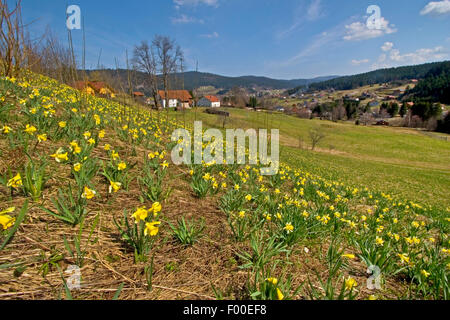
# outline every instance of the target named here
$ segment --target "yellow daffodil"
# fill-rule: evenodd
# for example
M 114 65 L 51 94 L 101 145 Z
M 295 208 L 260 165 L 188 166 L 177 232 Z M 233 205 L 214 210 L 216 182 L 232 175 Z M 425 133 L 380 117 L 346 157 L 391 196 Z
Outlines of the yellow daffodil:
M 357 257 L 353 254 L 344 254 L 341 256 L 348 259 L 352 259 L 352 260 L 356 258 Z
M 428 278 L 431 274 L 425 270 L 421 270 L 421 274 L 426 278 Z
M 64 161 L 68 161 L 68 153 L 66 152 L 64 153 L 62 148 L 61 148 L 54 154 L 50 156 L 56 160 L 56 162 L 60 163 Z
M 88 188 L 89 187 L 85 186 L 84 191 L 82 195 L 82 198 L 84 198 L 88 200 L 89 200 L 95 197 L 96 193 L 97 192 L 93 190 Z
M 144 233 L 146 236 L 150 236 L 152 237 L 157 235 L 159 231 L 159 225 L 162 223 L 158 221 L 153 221 L 155 222 L 146 223 L 146 227 L 144 231 Z
M 276 278 L 270 277 L 272 278 L 267 278 L 266 281 L 276 286 L 278 283 L 278 279 Z
M 110 181 L 109 192 L 110 193 L 115 192 L 113 193 L 117 193 L 120 189 L 121 187 L 121 183 L 117 182 Z
M 15 218 L 12 217 L 4 213 L 8 213 L 13 211 L 15 210 L 10 211 L 6 210 L 7 211 L 0 212 L 0 224 L 3 228 L 3 230 L 5 230 L 13 226 L 15 222 Z M 13 207 L 12 209 L 14 209 Z
M 282 300 L 284 299 L 284 295 L 283 294 L 279 288 L 276 289 L 277 294 L 277 298 L 278 300 Z
M 284 229 L 288 234 L 293 232 L 294 231 L 294 227 L 291 223 L 287 223 L 284 228 Z
M 2 129 L 1 128 L 2 132 L 2 133 L 7 134 L 12 130 L 11 128 L 5 125 L 4 125 Z
M 18 188 L 23 185 L 22 183 L 22 179 L 20 173 L 17 173 L 17 175 L 8 181 L 7 186 L 7 187 Z
M 75 165 L 74 163 L 74 170 L 75 172 L 79 172 L 81 169 L 82 165 L 80 163 L 76 163 Z
M 126 169 L 127 167 L 126 163 L 122 162 L 120 164 L 119 162 L 118 169 L 120 171 L 122 171 Z
M 37 136 L 37 138 L 39 142 L 43 142 L 47 141 L 47 135 L 45 134 L 41 134 Z
M 355 287 L 357 286 L 357 283 L 355 279 L 350 277 L 349 278 L 345 280 L 345 289 L 349 291 L 350 291 Z
M 245 197 L 245 198 L 247 201 L 251 201 L 252 200 L 252 196 L 250 194 Z
M 135 220 L 136 223 L 140 223 L 138 222 L 143 221 L 148 217 L 148 210 L 145 209 L 145 207 L 141 207 L 136 210 L 132 216 Z
M 58 124 L 60 128 L 65 128 L 67 126 L 67 122 L 63 121 L 60 121 Z
M 31 135 L 33 135 L 37 130 L 34 126 L 30 126 L 29 124 L 26 125 L 26 129 L 23 131 Z

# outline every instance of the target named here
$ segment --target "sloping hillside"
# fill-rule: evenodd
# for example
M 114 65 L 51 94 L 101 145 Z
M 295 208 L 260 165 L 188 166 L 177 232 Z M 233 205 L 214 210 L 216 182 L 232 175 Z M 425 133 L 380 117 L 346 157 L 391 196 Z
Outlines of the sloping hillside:
M 165 112 L 158 113 L 137 107 L 127 107 L 111 101 L 86 95 L 46 77 L 26 73 L 21 79 L 0 77 L 0 122 L 0 226 L 0 299 L 7 299 L 126 299 L 248 299 L 271 300 L 306 299 L 446 299 L 450 293 L 448 278 L 450 245 L 448 239 L 448 211 L 395 198 L 385 193 L 349 186 L 336 180 L 327 180 L 301 167 L 280 164 L 280 171 L 272 176 L 261 176 L 260 166 L 212 164 L 177 166 L 171 163 L 171 152 L 176 143 L 170 140 L 171 131 L 184 125 L 168 119 Z M 380 270 L 380 287 L 376 291 L 367 288 L 367 267 Z

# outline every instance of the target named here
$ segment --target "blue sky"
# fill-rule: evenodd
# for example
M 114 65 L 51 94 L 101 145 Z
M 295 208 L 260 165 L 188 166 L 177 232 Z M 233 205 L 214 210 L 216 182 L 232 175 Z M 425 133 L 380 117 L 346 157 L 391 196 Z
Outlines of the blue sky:
M 197 59 L 200 71 L 232 76 L 249 75 L 259 75 L 282 79 L 305 78 L 329 75 L 348 75 L 386 67 L 424 63 L 433 61 L 450 60 L 450 0 L 295 0 L 94 0 L 22 0 L 24 22 L 31 23 L 31 34 L 37 36 L 48 27 L 67 44 L 66 5 L 78 5 L 81 9 L 86 37 L 86 67 L 95 68 L 102 48 L 101 64 L 115 69 L 115 58 L 119 61 L 119 67 L 125 67 L 125 52 L 131 53 L 134 45 L 145 39 L 151 40 L 155 34 L 167 35 L 175 38 L 185 52 L 188 70 L 194 70 Z M 382 10 L 379 29 L 369 29 L 366 23 L 370 15 L 366 9 L 371 5 L 377 5 Z M 73 30 L 73 38 L 77 56 L 81 58 L 82 30 Z

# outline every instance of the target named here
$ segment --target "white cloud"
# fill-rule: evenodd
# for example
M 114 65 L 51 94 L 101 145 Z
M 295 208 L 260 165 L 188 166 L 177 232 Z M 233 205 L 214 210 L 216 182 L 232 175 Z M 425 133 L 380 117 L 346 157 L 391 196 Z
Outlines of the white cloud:
M 201 35 L 201 37 L 206 38 L 212 39 L 213 38 L 218 38 L 219 36 L 220 35 L 216 32 L 214 32 L 210 34 L 205 34 Z
M 434 1 L 430 2 L 424 7 L 420 13 L 422 15 L 429 15 L 427 14 L 434 15 L 441 15 L 450 14 L 450 0 L 445 0 L 441 1 Z
M 372 66 L 373 69 L 386 68 L 403 65 L 413 65 L 445 60 L 449 56 L 447 51 L 442 46 L 438 46 L 433 48 L 422 48 L 417 50 L 413 52 L 402 54 L 399 49 L 394 49 L 394 44 L 387 46 L 391 49 L 387 50 L 382 49 L 386 47 L 386 43 L 380 48 L 385 52 L 380 55 L 376 63 L 375 62 Z
M 355 60 L 355 59 L 351 61 L 352 65 L 358 66 L 359 65 L 369 63 L 370 61 L 369 59 Z
M 393 48 L 394 44 L 391 42 L 385 42 L 383 46 L 381 47 L 382 51 L 387 52 L 391 50 Z
M 201 4 L 217 7 L 218 5 L 219 0 L 173 0 L 176 6 L 185 6 L 189 5 L 194 6 Z
M 196 19 L 198 18 L 188 16 L 184 14 L 181 15 L 177 17 L 172 17 L 171 20 L 173 24 L 183 24 L 194 23 L 198 23 L 202 24 L 205 22 L 201 19 Z
M 345 25 L 346 33 L 343 40 L 350 41 L 358 41 L 370 39 L 380 37 L 386 34 L 391 34 L 397 32 L 397 29 L 395 29 L 395 26 L 389 24 L 389 21 L 382 17 L 380 19 L 380 28 L 374 29 L 368 28 L 366 24 L 362 22 L 355 22 L 349 25 Z

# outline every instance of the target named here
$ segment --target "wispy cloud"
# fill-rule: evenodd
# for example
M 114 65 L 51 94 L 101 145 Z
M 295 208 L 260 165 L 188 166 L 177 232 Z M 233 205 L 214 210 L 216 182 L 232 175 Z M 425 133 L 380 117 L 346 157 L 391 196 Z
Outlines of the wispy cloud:
M 322 7 L 321 0 L 313 0 L 310 5 L 307 11 L 307 19 L 311 21 L 314 21 L 322 17 L 323 15 L 323 11 Z
M 195 17 L 188 16 L 185 14 L 181 14 L 180 16 L 176 17 L 172 17 L 171 20 L 173 24 L 182 24 L 197 23 L 204 24 L 204 20 L 195 18 Z
M 391 25 L 388 20 L 381 16 L 380 21 L 380 28 L 369 28 L 366 23 L 360 22 L 354 22 L 351 24 L 345 26 L 346 31 L 345 36 L 342 38 L 347 41 L 360 41 L 380 37 L 386 34 L 391 34 L 397 32 L 397 30 L 394 25 Z
M 366 64 L 370 62 L 370 60 L 369 59 L 355 60 L 355 59 L 351 61 L 351 64 L 355 66 L 358 66 L 362 64 Z
M 217 38 L 220 36 L 217 32 L 214 32 L 210 34 L 203 34 L 199 36 L 203 38 L 210 38 L 208 39 Z
M 424 7 L 420 13 L 422 15 L 433 15 L 438 16 L 443 15 L 450 14 L 450 0 L 444 0 L 442 1 L 434 1 L 430 2 Z
M 202 4 L 206 5 L 211 6 L 217 7 L 219 4 L 219 0 L 173 0 L 174 4 L 179 7 L 184 6 L 196 6 Z
M 276 37 L 279 39 L 287 38 L 292 32 L 297 30 L 304 25 L 305 21 L 311 21 L 309 22 L 315 21 L 325 16 L 324 9 L 322 5 L 321 0 L 311 0 L 308 6 L 305 11 L 305 3 L 301 3 L 294 11 L 294 20 L 292 24 L 287 28 L 277 33 Z

